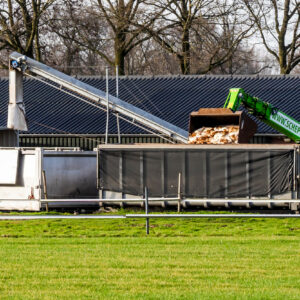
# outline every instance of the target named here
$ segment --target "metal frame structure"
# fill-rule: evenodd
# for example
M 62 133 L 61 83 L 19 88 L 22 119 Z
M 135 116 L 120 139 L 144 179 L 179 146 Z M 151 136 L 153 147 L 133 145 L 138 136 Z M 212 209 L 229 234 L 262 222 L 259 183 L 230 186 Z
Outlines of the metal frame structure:
M 97 157 L 96 152 L 85 152 L 81 151 L 77 148 L 45 148 L 40 150 L 39 174 L 44 171 L 44 178 L 39 175 L 40 183 L 36 185 L 42 190 L 40 196 L 30 201 L 28 197 L 30 190 L 23 195 L 19 195 L 16 193 L 19 189 L 18 185 L 15 187 L 16 191 L 9 197 L 5 193 L 1 195 L 0 204 L 6 210 L 22 208 L 26 204 L 30 209 L 26 210 L 33 210 L 31 204 L 37 203 L 37 209 L 43 208 L 82 207 L 98 207 L 104 205 L 111 205 L 145 206 L 145 199 L 144 195 L 139 196 L 117 193 L 113 194 L 105 193 L 103 195 L 97 193 L 96 184 L 96 170 L 92 171 L 87 173 L 81 166 L 87 166 L 86 160 L 82 161 L 77 159 L 78 157 L 82 158 L 89 157 L 92 161 L 88 163 L 96 166 L 96 161 Z M 195 206 L 207 208 L 214 207 L 221 207 L 230 208 L 243 207 L 253 209 L 260 207 L 274 208 L 284 207 L 295 211 L 300 209 L 300 202 L 299 197 L 300 187 L 299 183 L 300 165 L 300 159 L 298 159 L 299 145 L 296 150 L 294 158 L 295 162 L 293 170 L 293 193 L 284 198 L 273 198 L 269 199 L 247 198 L 190 198 L 183 195 L 183 173 L 178 179 L 177 183 L 175 183 L 176 194 L 171 197 L 149 197 L 148 202 L 149 206 L 172 207 L 177 207 L 178 211 L 182 208 L 195 207 Z M 95 194 L 85 194 L 82 188 L 86 188 L 86 183 L 77 186 L 78 181 L 71 182 L 77 182 L 75 186 L 81 190 L 83 197 L 78 194 L 69 193 L 72 185 L 60 171 L 58 175 L 51 171 L 57 168 L 56 164 L 60 161 L 63 156 L 63 164 L 59 163 L 58 167 L 71 174 L 69 166 L 75 165 L 71 161 L 73 156 L 77 165 L 76 169 L 80 170 L 81 177 L 80 182 L 85 178 L 94 186 Z M 34 148 L 19 148 L 22 155 L 34 153 L 38 149 Z M 53 180 L 57 180 L 61 184 L 53 186 Z M 14 186 L 9 186 L 4 190 L 12 189 L 13 192 Z M 183 148 L 189 146 L 179 145 L 175 148 Z M 165 145 L 166 148 L 175 147 L 171 145 Z M 279 146 L 282 148 L 286 148 L 290 146 Z M 261 148 L 266 146 L 255 146 Z M 94 175 L 89 177 L 90 173 Z M 50 170 L 47 166 L 51 166 Z M 19 176 L 23 176 L 21 172 Z M 75 174 L 71 175 L 76 177 Z M 55 158 L 58 158 L 57 162 Z
M 10 84 L 16 90 L 22 91 L 20 76 L 24 75 L 31 76 L 39 76 L 39 80 L 51 86 L 69 94 L 101 109 L 105 110 L 109 110 L 115 114 L 120 114 L 120 118 L 141 128 L 149 132 L 159 135 L 166 136 L 169 141 L 176 142 L 187 143 L 188 132 L 164 120 L 111 95 L 107 96 L 105 92 L 80 81 L 77 79 L 67 75 L 52 68 L 14 51 L 10 56 L 10 71 L 17 73 L 16 76 L 10 76 L 11 81 Z

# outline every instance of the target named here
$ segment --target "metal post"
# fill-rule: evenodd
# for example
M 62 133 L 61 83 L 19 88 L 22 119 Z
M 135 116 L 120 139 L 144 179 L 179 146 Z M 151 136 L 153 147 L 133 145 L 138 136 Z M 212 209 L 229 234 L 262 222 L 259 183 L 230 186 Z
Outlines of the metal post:
M 47 201 L 48 198 L 47 192 L 47 188 L 46 177 L 45 170 L 43 170 L 42 173 L 43 184 L 44 190 L 44 196 Z M 49 209 L 48 202 L 46 202 L 46 210 L 48 213 Z
M 105 144 L 109 143 L 108 142 L 108 135 L 109 119 L 109 91 L 108 74 L 108 67 L 106 67 L 106 97 L 107 105 L 106 110 L 107 108 L 106 124 L 105 139 Z
M 116 69 L 116 97 L 119 98 L 119 68 L 117 64 Z
M 116 69 L 116 97 L 119 98 L 119 67 L 117 64 Z M 117 125 L 118 139 L 118 143 L 121 144 L 120 128 L 119 121 L 119 113 L 116 114 L 117 121 Z
M 146 186 L 145 189 L 145 214 L 147 215 L 149 214 L 148 199 L 148 190 Z M 146 221 L 146 234 L 149 235 L 149 219 L 147 216 Z
M 120 127 L 119 122 L 119 113 L 116 114 L 117 121 L 117 125 L 118 139 L 118 144 L 121 144 Z
M 181 173 L 178 173 L 178 206 L 177 211 L 180 212 L 181 208 Z
M 272 180 L 272 164 L 271 153 L 269 150 L 268 155 L 267 162 L 268 178 L 268 198 L 271 199 L 272 199 L 272 191 L 271 187 L 272 188 L 271 184 Z M 269 208 L 272 208 L 272 204 L 271 203 Z

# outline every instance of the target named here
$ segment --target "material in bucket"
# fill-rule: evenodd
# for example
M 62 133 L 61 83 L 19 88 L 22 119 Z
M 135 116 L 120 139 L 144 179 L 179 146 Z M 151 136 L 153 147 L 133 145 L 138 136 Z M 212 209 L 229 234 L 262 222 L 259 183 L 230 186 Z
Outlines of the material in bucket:
M 188 143 L 191 144 L 220 144 L 218 145 L 227 144 L 238 144 L 239 126 L 234 125 L 230 125 L 232 126 L 227 126 L 207 127 L 203 127 L 195 131 L 189 136 L 189 140 Z
M 217 144 L 240 143 L 249 143 L 250 140 L 257 131 L 257 125 L 245 112 L 239 111 L 233 113 L 230 109 L 224 108 L 202 108 L 198 111 L 190 113 L 189 132 L 190 137 L 189 140 L 191 144 Z

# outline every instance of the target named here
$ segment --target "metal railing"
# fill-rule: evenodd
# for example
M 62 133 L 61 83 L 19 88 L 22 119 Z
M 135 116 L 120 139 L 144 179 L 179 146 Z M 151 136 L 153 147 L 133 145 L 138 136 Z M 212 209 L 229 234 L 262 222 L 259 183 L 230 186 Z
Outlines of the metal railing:
M 26 220 L 49 219 L 128 219 L 132 218 L 137 219 L 143 218 L 146 219 L 146 234 L 149 235 L 150 231 L 150 219 L 159 218 L 300 218 L 300 214 L 222 214 L 182 214 L 149 214 L 149 200 L 147 187 L 145 187 L 145 198 L 138 201 L 144 201 L 145 205 L 145 214 L 136 214 L 114 215 L 102 216 L 104 215 L 79 215 L 75 216 L 65 215 L 30 215 L 0 215 L 0 220 Z M 43 200 L 41 201 L 47 203 L 52 201 L 52 199 Z M 53 201 L 61 200 L 62 202 L 69 199 L 53 199 Z M 95 201 L 98 199 L 86 199 L 89 201 Z M 180 197 L 173 199 L 181 201 Z
M 114 215 L 110 215 L 106 216 L 100 215 L 76 215 L 78 216 L 70 215 L 9 215 L 0 215 L 0 220 L 35 220 L 42 219 L 40 220 L 51 219 L 103 219 L 139 219 L 141 218 L 146 219 L 146 234 L 149 235 L 150 231 L 150 219 L 161 218 L 282 218 L 300 218 L 300 214 L 153 214 L 147 213 L 145 214 L 136 214 Z M 148 211 L 148 209 L 145 210 Z

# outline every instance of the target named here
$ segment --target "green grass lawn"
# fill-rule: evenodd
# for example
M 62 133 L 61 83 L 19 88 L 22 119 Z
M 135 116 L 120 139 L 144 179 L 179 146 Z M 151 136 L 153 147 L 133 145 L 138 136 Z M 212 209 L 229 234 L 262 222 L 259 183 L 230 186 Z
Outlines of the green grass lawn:
M 145 236 L 145 220 L 45 220 L 23 221 L 0 221 L 0 299 L 225 299 L 300 299 L 300 219 L 159 219 L 151 220 L 150 236 Z

